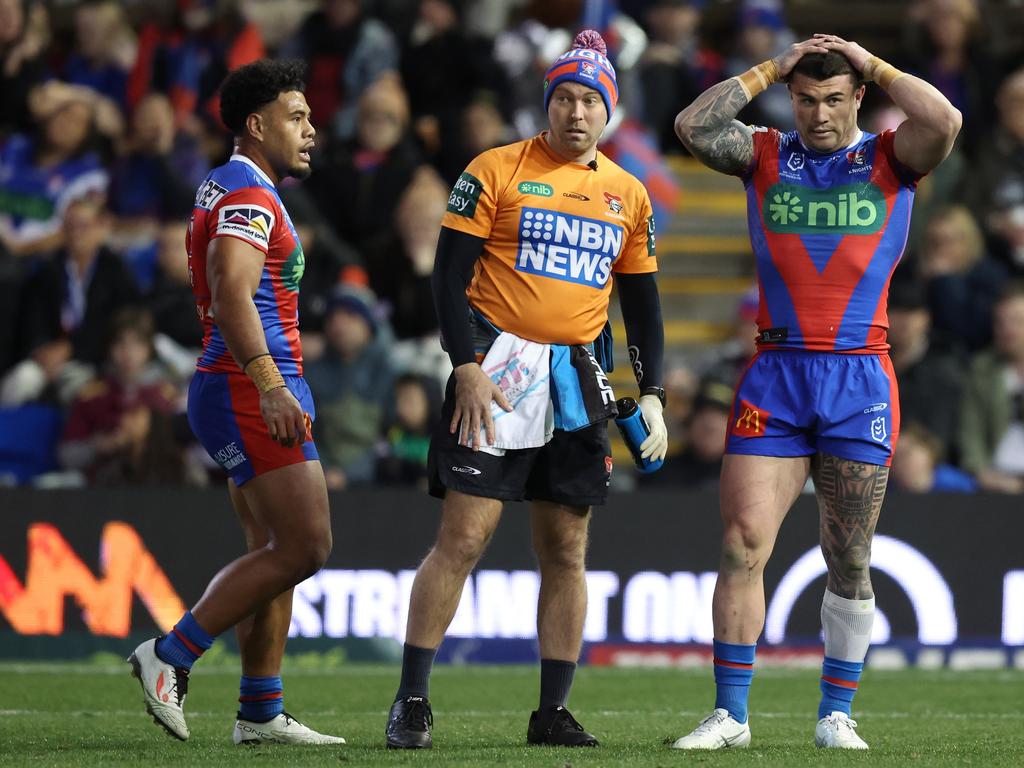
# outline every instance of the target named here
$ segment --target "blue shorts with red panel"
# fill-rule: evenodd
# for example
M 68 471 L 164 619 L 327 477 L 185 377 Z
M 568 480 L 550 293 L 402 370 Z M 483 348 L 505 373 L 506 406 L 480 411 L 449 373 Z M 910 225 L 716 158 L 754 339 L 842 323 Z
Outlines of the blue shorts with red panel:
M 286 385 L 308 416 L 306 442 L 287 447 L 271 439 L 269 430 L 260 412 L 259 392 L 248 376 L 196 371 L 190 384 L 188 398 L 188 417 L 192 431 L 209 454 L 238 486 L 257 476 L 278 468 L 319 458 L 311 433 L 311 423 L 316 415 L 311 391 L 302 377 L 284 376 Z
M 898 437 L 900 423 L 897 381 L 889 356 L 885 354 L 843 354 L 794 350 L 764 350 L 754 356 L 740 380 L 733 403 L 725 453 L 786 457 L 808 456 L 819 452 L 845 459 L 889 467 Z

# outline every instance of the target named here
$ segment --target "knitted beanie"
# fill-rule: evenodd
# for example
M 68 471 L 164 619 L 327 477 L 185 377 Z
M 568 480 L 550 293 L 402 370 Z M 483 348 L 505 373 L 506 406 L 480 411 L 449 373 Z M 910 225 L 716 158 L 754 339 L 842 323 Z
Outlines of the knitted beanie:
M 618 91 L 615 71 L 607 55 L 607 47 L 600 34 L 593 30 L 584 30 L 577 35 L 570 50 L 558 57 L 546 73 L 544 83 L 544 106 L 546 111 L 555 87 L 562 82 L 577 82 L 600 93 L 606 107 L 608 119 L 610 120 L 618 99 Z

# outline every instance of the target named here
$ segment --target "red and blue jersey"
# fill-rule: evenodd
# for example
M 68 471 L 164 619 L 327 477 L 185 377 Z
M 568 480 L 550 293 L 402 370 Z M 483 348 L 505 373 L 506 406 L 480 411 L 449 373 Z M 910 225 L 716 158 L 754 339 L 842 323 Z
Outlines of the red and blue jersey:
M 782 133 L 774 129 L 754 129 L 754 159 L 742 175 L 747 194 L 748 222 L 760 287 L 759 344 L 762 349 L 792 349 L 855 353 L 886 353 L 888 283 L 906 244 L 915 187 L 921 175 L 902 165 L 895 157 L 893 130 L 878 135 L 863 133 L 849 146 L 825 155 L 804 146 L 796 132 Z
M 254 301 L 260 317 L 269 352 L 284 376 L 302 376 L 302 355 L 298 324 L 298 293 L 305 262 L 301 244 L 274 184 L 256 164 L 242 155 L 234 155 L 228 163 L 213 170 L 199 187 L 186 241 L 191 282 L 198 312 L 204 328 L 203 353 L 197 362 L 197 370 L 215 373 L 240 373 L 240 368 L 230 353 L 211 310 L 211 296 L 207 276 L 206 261 L 208 246 L 213 239 L 220 237 L 236 237 L 265 253 L 264 267 Z

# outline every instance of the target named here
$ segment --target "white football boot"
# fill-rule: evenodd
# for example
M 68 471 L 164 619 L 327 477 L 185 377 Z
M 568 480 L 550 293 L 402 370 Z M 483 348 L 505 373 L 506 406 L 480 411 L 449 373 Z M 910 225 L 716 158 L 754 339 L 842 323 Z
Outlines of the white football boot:
M 691 733 L 676 740 L 670 747 L 677 749 L 718 749 L 736 747 L 740 748 L 748 747 L 751 741 L 751 735 L 749 723 L 738 723 L 725 708 L 717 708 L 702 721 Z
M 844 713 L 834 711 L 827 716 L 819 720 L 815 729 L 815 743 L 817 747 L 826 748 L 853 749 L 866 750 L 870 748 L 858 735 L 855 730 L 857 723 Z
M 238 718 L 235 723 L 232 737 L 235 745 L 280 744 L 303 745 L 345 744 L 345 738 L 318 733 L 299 722 L 285 712 L 266 722 L 253 722 Z
M 167 732 L 178 739 L 185 740 L 189 739 L 189 731 L 184 718 L 183 709 L 188 687 L 188 671 L 183 668 L 177 668 L 163 661 L 156 655 L 155 648 L 158 639 L 154 638 L 139 645 L 126 661 L 132 665 L 132 675 L 138 679 L 142 687 L 147 711 L 158 725 L 162 726 Z

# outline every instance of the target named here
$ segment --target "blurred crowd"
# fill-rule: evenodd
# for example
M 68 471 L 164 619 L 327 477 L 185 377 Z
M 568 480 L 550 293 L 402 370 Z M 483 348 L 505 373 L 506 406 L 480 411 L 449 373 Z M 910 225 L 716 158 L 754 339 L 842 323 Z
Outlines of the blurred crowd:
M 316 439 L 332 490 L 364 484 L 423 485 L 428 437 L 450 366 L 440 347 L 429 282 L 440 221 L 452 182 L 477 153 L 543 130 L 542 74 L 581 27 L 597 28 L 609 43 L 623 97 L 600 148 L 648 185 L 662 232 L 669 227 L 681 189 L 664 158 L 684 151 L 672 132 L 673 116 L 706 87 L 766 59 L 811 31 L 792 22 L 817 3 L 766 0 L 228 0 L 0 0 L 0 421 L 0 483 L 51 486 L 136 483 L 209 484 L 222 476 L 192 437 L 184 413 L 184 396 L 201 340 L 183 246 L 196 188 L 208 171 L 229 158 L 232 141 L 218 118 L 217 88 L 227 71 L 267 55 L 305 60 L 308 100 L 318 132 L 313 175 L 305 182 L 284 181 L 280 190 L 307 254 L 299 308 L 307 376 L 317 404 Z M 1024 492 L 1024 290 L 1018 282 L 1024 274 L 1024 46 L 993 19 L 1024 12 L 1024 3 L 965 0 L 916 0 L 896 6 L 901 38 L 877 53 L 938 86 L 964 114 L 965 128 L 951 157 L 920 184 L 907 254 L 894 279 L 890 304 L 890 340 L 903 403 L 903 428 L 893 469 L 894 485 L 912 492 L 935 490 Z M 668 366 L 673 454 L 649 484 L 701 487 L 717 481 L 733 384 L 752 353 L 756 292 L 740 302 L 734 339 Z M 787 92 L 780 87 L 760 96 L 740 117 L 748 122 L 793 127 Z M 896 126 L 901 117 L 875 88 L 864 106 L 862 126 L 873 131 Z

